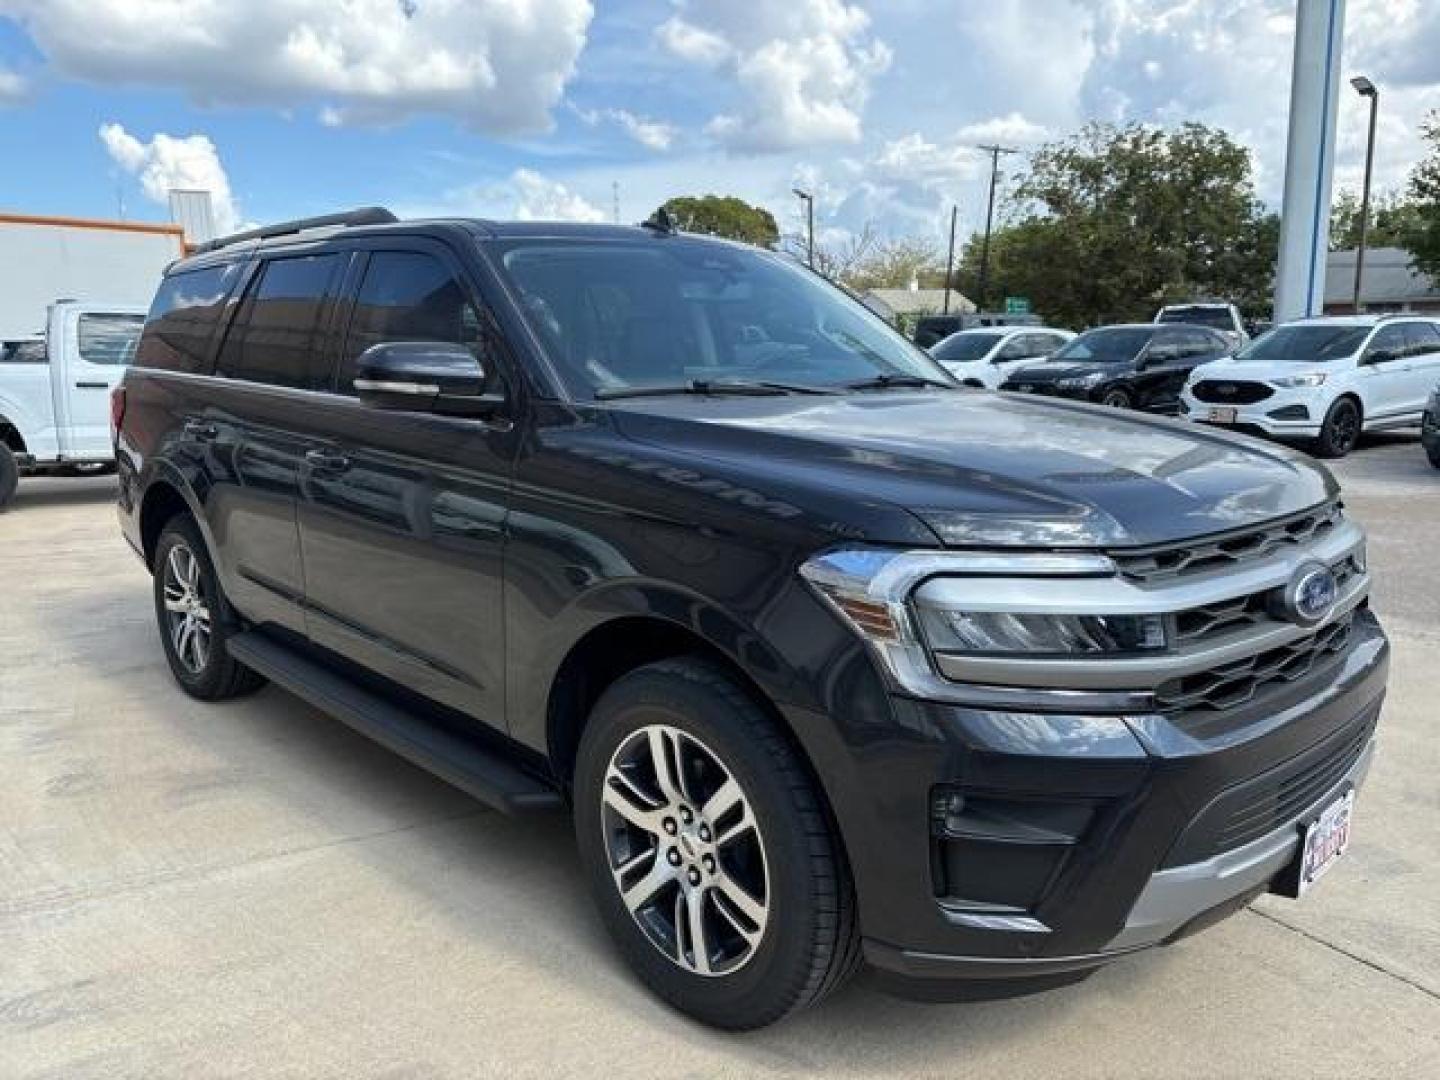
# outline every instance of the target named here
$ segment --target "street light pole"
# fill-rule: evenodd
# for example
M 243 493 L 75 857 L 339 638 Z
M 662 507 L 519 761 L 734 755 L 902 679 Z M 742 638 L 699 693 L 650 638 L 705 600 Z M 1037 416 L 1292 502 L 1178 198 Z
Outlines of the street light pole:
M 1360 216 L 1360 232 L 1357 250 L 1353 291 L 1353 311 L 1358 314 L 1362 309 L 1362 286 L 1364 265 L 1368 236 L 1370 197 L 1378 110 L 1379 92 L 1374 83 L 1364 75 L 1350 79 L 1352 86 L 1363 97 L 1369 98 L 1370 104 L 1369 124 Z
M 983 238 L 977 304 L 979 310 L 985 310 L 985 302 L 988 286 L 990 245 L 993 219 L 993 213 L 1000 155 L 1018 153 L 1018 150 L 997 145 L 983 145 L 976 148 L 991 154 L 991 173 L 989 183 L 985 229 Z
M 807 215 L 807 264 L 813 271 L 814 267 L 814 203 L 813 194 L 797 188 L 792 188 L 793 193 L 805 203 Z
M 943 314 L 948 314 L 949 309 L 954 260 L 956 227 L 958 206 L 952 205 L 952 211 L 950 217 L 949 242 L 947 260 L 947 272 L 945 277 L 944 286 Z

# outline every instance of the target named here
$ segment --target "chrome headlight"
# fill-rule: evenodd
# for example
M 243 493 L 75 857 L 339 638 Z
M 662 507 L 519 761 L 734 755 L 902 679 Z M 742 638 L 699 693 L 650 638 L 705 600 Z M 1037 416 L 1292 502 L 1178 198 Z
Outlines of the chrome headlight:
M 932 604 L 922 596 L 916 596 L 916 609 L 924 637 L 932 647 L 946 652 L 1005 655 L 1070 656 L 1128 653 L 1166 648 L 1165 620 L 1159 615 L 1026 614 L 1010 612 L 974 611 Z
M 1299 375 L 1279 378 L 1270 380 L 1271 384 L 1279 388 L 1315 388 L 1324 384 L 1327 377 L 1326 373 L 1307 373 Z

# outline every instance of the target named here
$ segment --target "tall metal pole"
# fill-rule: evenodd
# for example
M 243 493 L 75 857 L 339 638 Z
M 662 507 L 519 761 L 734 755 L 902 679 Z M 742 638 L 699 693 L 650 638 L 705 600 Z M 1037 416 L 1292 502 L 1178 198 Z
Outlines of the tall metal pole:
M 814 267 L 814 203 L 813 194 L 798 188 L 792 188 L 792 192 L 806 204 L 807 214 L 807 264 L 813 271 Z
M 1346 0 L 1295 0 L 1296 22 L 1278 264 L 1275 283 L 1275 319 L 1277 323 L 1319 314 L 1323 304 L 1340 69 Z
M 983 239 L 977 303 L 979 309 L 984 311 L 988 286 L 990 245 L 993 220 L 993 213 L 1000 155 L 1018 153 L 1018 150 L 995 145 L 983 145 L 978 148 L 991 154 L 991 173 L 989 183 L 985 229 Z
M 952 205 L 952 211 L 950 217 L 949 239 L 947 261 L 947 270 L 944 283 L 944 297 L 942 313 L 948 314 L 949 309 L 954 260 L 956 229 L 958 206 Z
M 1365 255 L 1367 247 L 1372 174 L 1378 109 L 1379 91 L 1369 79 L 1358 77 L 1352 80 L 1352 84 L 1361 95 L 1370 99 L 1369 125 L 1365 163 L 1360 218 L 1360 233 L 1357 251 L 1353 289 L 1353 311 L 1358 314 L 1362 311 L 1362 287 Z

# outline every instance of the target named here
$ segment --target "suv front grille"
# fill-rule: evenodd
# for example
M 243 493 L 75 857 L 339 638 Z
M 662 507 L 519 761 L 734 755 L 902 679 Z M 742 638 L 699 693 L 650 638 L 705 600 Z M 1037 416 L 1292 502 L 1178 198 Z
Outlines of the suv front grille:
M 1196 383 L 1191 392 L 1196 399 L 1206 403 L 1223 404 L 1253 404 L 1267 399 L 1275 394 L 1273 388 L 1261 383 L 1243 381 L 1217 380 L 1206 379 Z
M 1155 691 L 1156 705 L 1163 710 L 1181 710 L 1189 712 L 1230 709 L 1246 703 L 1267 687 L 1296 681 L 1304 677 L 1327 658 L 1342 651 L 1348 642 L 1353 615 L 1348 614 L 1308 636 L 1244 659 L 1162 683 Z
M 1227 567 L 1266 556 L 1281 548 L 1306 544 L 1318 538 L 1342 520 L 1340 503 L 1332 502 L 1309 511 L 1255 528 L 1223 534 L 1209 538 L 1150 548 L 1122 550 L 1110 553 L 1121 574 L 1130 579 L 1148 583 L 1171 577 Z

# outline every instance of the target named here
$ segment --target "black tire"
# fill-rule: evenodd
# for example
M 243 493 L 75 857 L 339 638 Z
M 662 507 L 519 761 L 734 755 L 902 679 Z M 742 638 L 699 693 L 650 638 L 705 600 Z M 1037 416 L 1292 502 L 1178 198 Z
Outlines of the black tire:
M 4 510 L 14 499 L 18 485 L 19 471 L 15 456 L 8 446 L 0 442 L 0 511 Z
M 232 658 L 225 646 L 226 641 L 242 628 L 239 619 L 223 595 L 203 536 L 190 514 L 179 514 L 166 523 L 157 542 L 153 570 L 153 592 L 158 628 L 167 660 L 175 679 L 188 694 L 203 701 L 218 701 L 249 694 L 265 684 L 264 678 Z M 203 606 L 209 624 L 202 663 L 191 645 L 187 645 L 184 658 L 172 629 L 172 612 L 167 609 L 167 573 L 173 559 L 183 564 L 187 558 L 195 560 L 195 594 Z
M 1121 409 L 1134 409 L 1134 401 L 1130 393 L 1122 388 L 1113 388 L 1104 392 L 1099 399 L 1099 403 L 1105 406 Z
M 1351 452 L 1359 442 L 1363 421 L 1359 406 L 1352 398 L 1344 397 L 1334 402 L 1327 412 L 1314 445 L 1315 456 L 1325 459 L 1343 458 Z
M 718 1029 L 745 1030 L 765 1026 L 820 1000 L 844 982 L 859 966 L 860 954 L 853 885 L 834 826 L 796 750 L 769 717 L 731 677 L 715 665 L 696 659 L 673 659 L 641 667 L 611 684 L 594 708 L 579 747 L 574 787 L 575 824 L 579 849 L 600 914 L 628 963 L 653 992 L 679 1010 Z M 639 731 L 660 724 L 700 742 L 739 785 L 763 839 L 767 918 L 743 965 L 724 974 L 703 975 L 686 968 L 647 935 L 624 902 L 612 869 L 613 815 L 601 807 L 611 760 Z M 657 831 L 653 867 L 659 867 L 664 837 Z M 698 819 L 703 825 L 704 799 L 696 799 Z M 680 912 L 673 901 L 657 900 L 658 911 L 669 905 Z M 719 852 L 721 818 L 717 817 L 715 841 Z

